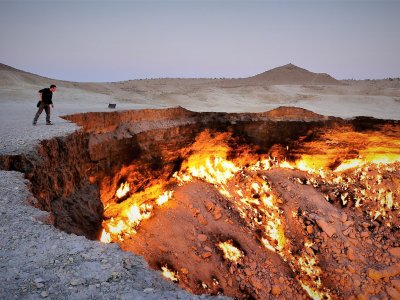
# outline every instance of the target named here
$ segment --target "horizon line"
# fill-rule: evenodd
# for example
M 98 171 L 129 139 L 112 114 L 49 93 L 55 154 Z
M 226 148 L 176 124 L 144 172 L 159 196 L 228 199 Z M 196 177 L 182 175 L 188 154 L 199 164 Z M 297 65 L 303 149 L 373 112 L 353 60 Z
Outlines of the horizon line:
M 79 81 L 64 79 L 54 78 L 43 75 L 38 74 L 31 71 L 20 69 L 4 63 L 0 61 L 0 64 L 7 67 L 18 71 L 45 78 L 51 80 L 68 82 L 73 83 L 115 83 L 131 81 L 150 80 L 197 80 L 206 80 L 204 79 L 213 80 L 239 80 L 250 79 L 254 77 L 259 75 L 284 66 L 292 65 L 296 67 L 307 71 L 312 73 L 319 74 L 326 74 L 336 80 L 341 81 L 361 81 L 396 80 L 400 80 L 400 76 L 398 77 L 370 78 L 358 79 L 354 78 L 350 78 L 338 79 L 326 72 L 314 72 L 307 69 L 299 66 L 290 62 L 286 64 L 275 67 L 248 77 L 229 77 L 225 76 L 221 77 L 216 76 L 206 77 L 188 77 L 184 76 L 180 77 L 155 77 L 135 78 L 107 81 Z

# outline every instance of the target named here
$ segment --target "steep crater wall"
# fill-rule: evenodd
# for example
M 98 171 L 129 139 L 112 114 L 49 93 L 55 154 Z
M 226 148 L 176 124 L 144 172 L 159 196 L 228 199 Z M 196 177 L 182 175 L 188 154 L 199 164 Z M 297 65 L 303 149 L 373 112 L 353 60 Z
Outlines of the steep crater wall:
M 102 113 L 88 113 L 65 116 L 65 118 L 82 126 L 81 130 L 67 136 L 42 141 L 34 152 L 15 156 L 9 155 L 0 157 L 0 167 L 4 170 L 22 171 L 32 184 L 31 189 L 37 200 L 32 204 L 52 214 L 48 221 L 66 232 L 85 236 L 93 240 L 98 238 L 102 220 L 104 207 L 124 178 L 115 178 L 123 167 L 134 165 L 139 166 L 138 171 L 144 171 L 143 178 L 169 177 L 178 169 L 182 159 L 178 150 L 191 144 L 199 133 L 207 128 L 223 132 L 228 131 L 241 138 L 243 143 L 256 145 L 261 152 L 268 152 L 271 146 L 277 144 L 289 145 L 301 136 L 311 136 L 323 128 L 331 128 L 339 124 L 350 123 L 361 129 L 383 121 L 358 119 L 348 121 L 319 115 L 302 109 L 282 107 L 269 112 L 253 114 L 197 113 L 178 108 L 159 110 L 145 110 Z M 147 183 L 144 178 L 142 187 Z

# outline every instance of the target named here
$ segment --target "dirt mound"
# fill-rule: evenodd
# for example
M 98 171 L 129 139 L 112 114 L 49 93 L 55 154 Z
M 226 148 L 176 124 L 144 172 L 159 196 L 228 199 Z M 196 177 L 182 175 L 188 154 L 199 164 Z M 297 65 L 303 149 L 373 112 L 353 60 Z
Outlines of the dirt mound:
M 277 121 L 281 120 L 290 121 L 318 121 L 327 120 L 329 117 L 321 115 L 308 110 L 296 107 L 288 107 L 282 106 L 275 109 L 259 114 L 266 117 L 271 120 Z
M 257 75 L 249 78 L 248 79 L 254 82 L 266 83 L 275 84 L 285 84 L 308 85 L 339 85 L 342 83 L 329 75 L 325 73 L 314 73 L 302 68 L 296 66 L 292 64 L 288 64 L 283 66 L 278 67 Z

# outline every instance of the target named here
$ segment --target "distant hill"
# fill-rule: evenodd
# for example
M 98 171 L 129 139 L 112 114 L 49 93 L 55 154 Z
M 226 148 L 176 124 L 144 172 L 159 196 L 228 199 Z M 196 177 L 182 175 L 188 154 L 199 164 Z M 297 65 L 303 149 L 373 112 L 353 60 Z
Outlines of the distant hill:
M 314 73 L 302 68 L 296 66 L 292 64 L 288 64 L 283 66 L 275 68 L 257 75 L 244 79 L 239 79 L 244 85 L 247 82 L 253 84 L 281 84 L 316 85 L 339 85 L 343 83 L 325 73 Z M 53 83 L 57 84 L 61 84 L 64 86 L 78 86 L 85 85 L 85 83 L 77 83 L 66 81 L 52 79 L 13 68 L 13 67 L 0 63 L 0 86 L 14 86 L 31 84 L 29 85 L 48 85 Z
M 310 85 L 338 85 L 343 84 L 331 76 L 325 73 L 314 73 L 302 68 L 292 64 L 286 64 L 288 65 L 281 66 L 251 77 L 247 78 L 247 79 L 255 82 L 275 84 L 287 84 Z
M 31 73 L 20 70 L 4 64 L 0 63 L 0 86 L 9 87 L 21 86 L 25 85 L 46 86 L 54 83 L 56 85 L 61 83 L 64 85 L 69 85 L 67 81 L 56 80 Z

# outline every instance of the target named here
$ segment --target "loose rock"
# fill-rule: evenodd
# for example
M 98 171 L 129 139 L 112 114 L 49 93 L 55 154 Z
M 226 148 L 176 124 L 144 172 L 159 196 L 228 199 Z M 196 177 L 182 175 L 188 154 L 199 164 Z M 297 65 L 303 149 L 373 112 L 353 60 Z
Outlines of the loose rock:
M 336 229 L 332 226 L 327 223 L 324 219 L 319 219 L 316 221 L 319 227 L 330 237 L 332 237 L 332 235 L 336 233 Z
M 373 268 L 368 269 L 368 276 L 373 279 L 378 279 L 390 277 L 400 274 L 400 263 L 398 263 L 394 265 L 385 269 L 380 270 L 372 269 Z
M 207 240 L 207 236 L 203 234 L 200 234 L 197 236 L 199 241 L 202 242 L 208 241 Z
M 271 293 L 274 295 L 279 295 L 281 292 L 281 288 L 277 285 L 276 285 L 272 287 Z
M 388 251 L 391 255 L 398 257 L 400 257 L 400 247 L 395 247 L 393 248 L 389 248 Z

